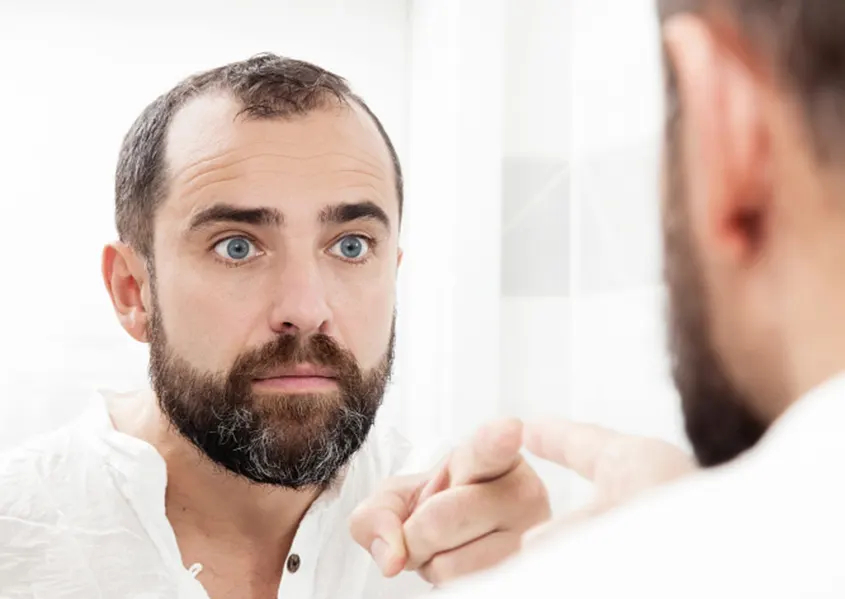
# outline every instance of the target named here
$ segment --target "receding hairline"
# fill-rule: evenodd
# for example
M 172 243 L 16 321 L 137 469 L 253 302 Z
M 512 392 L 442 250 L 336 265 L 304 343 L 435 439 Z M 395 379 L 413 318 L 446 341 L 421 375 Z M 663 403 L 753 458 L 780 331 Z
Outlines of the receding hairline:
M 216 131 L 225 136 L 224 128 L 242 123 L 279 122 L 292 122 L 308 119 L 323 114 L 340 116 L 353 115 L 371 138 L 373 152 L 367 152 L 370 164 L 378 162 L 376 168 L 384 172 L 388 183 L 397 195 L 397 174 L 394 168 L 391 150 L 380 131 L 378 125 L 364 106 L 359 103 L 355 97 L 345 98 L 328 97 L 308 111 L 291 114 L 264 114 L 251 112 L 248 106 L 230 90 L 222 86 L 213 86 L 196 94 L 184 102 L 172 115 L 165 134 L 162 161 L 164 179 L 162 183 L 165 197 L 173 175 L 172 151 L 174 136 L 179 134 L 180 130 L 186 129 L 188 139 L 199 140 L 192 144 L 191 150 L 219 143 L 220 137 L 214 135 Z M 192 115 L 198 104 L 205 104 L 212 111 Z M 196 122 L 183 122 L 187 119 L 197 118 Z M 207 143 L 203 143 L 202 135 L 207 137 Z
M 268 53 L 258 55 L 189 76 L 148 105 L 134 121 L 121 144 L 115 176 L 115 221 L 120 240 L 129 244 L 146 257 L 150 257 L 154 235 L 153 222 L 157 209 L 166 193 L 166 179 L 164 157 L 174 116 L 195 99 L 221 90 L 229 93 L 242 104 L 241 115 L 253 119 L 294 119 L 333 106 L 358 106 L 369 116 L 388 151 L 393 172 L 394 194 L 398 202 L 400 224 L 404 206 L 404 179 L 398 153 L 381 121 L 364 100 L 355 93 L 345 79 L 312 63 Z
M 323 105 L 316 105 L 310 110 L 295 114 L 253 114 L 244 109 L 245 103 L 225 88 L 209 88 L 188 99 L 173 112 L 165 134 L 161 161 L 162 171 L 156 210 L 153 216 L 151 225 L 155 230 L 161 210 L 171 203 L 175 193 L 203 193 L 199 190 L 207 184 L 199 182 L 218 168 L 212 164 L 222 159 L 224 168 L 228 159 L 224 156 L 239 152 L 237 125 L 244 123 L 284 123 L 310 119 L 323 115 L 338 116 L 355 115 L 353 129 L 341 134 L 341 138 L 350 139 L 351 146 L 343 147 L 343 139 L 339 142 L 342 148 L 336 153 L 339 160 L 344 161 L 344 155 L 354 160 L 349 165 L 339 167 L 359 170 L 367 176 L 373 177 L 374 192 L 386 202 L 397 202 L 397 224 L 401 224 L 401 203 L 397 188 L 397 177 L 392 154 L 376 123 L 364 107 L 352 99 L 343 101 L 330 99 Z M 266 141 L 258 139 L 258 144 L 267 144 L 267 150 L 258 149 L 259 153 L 277 153 L 271 146 L 285 139 L 270 132 Z M 325 151 L 292 153 L 293 160 L 324 156 L 334 151 Z M 359 144 L 353 139 L 356 127 L 360 127 L 367 139 Z M 177 149 L 173 151 L 174 133 L 179 138 Z M 298 141 L 287 144 L 292 148 L 300 145 Z M 243 158 L 235 158 L 235 162 L 240 162 Z

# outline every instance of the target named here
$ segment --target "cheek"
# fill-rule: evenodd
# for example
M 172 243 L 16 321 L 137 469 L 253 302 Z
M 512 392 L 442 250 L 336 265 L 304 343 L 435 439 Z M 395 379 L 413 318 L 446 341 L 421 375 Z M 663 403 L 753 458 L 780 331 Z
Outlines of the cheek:
M 191 268 L 175 269 L 170 274 L 162 273 L 157 284 L 158 303 L 169 345 L 176 352 L 195 366 L 209 370 L 221 370 L 229 367 L 246 345 L 260 306 L 256 305 L 256 294 L 244 293 L 245 288 L 231 289 L 216 282 L 207 274 Z
M 368 368 L 376 365 L 383 356 L 389 340 L 395 307 L 395 274 L 385 269 L 385 273 L 353 280 L 349 277 L 335 278 L 327 291 L 332 314 L 334 327 L 340 340 L 356 357 L 364 368 Z
M 742 381 L 749 368 L 755 328 L 754 315 L 750 313 L 740 289 L 741 282 L 736 279 L 736 273 L 705 267 L 705 279 L 707 291 L 707 321 L 712 348 L 730 379 L 742 387 Z
M 711 308 L 711 324 L 713 349 L 717 352 L 730 379 L 745 396 L 752 399 L 780 397 L 784 387 L 785 365 L 780 350 L 785 345 L 779 329 L 780 316 L 769 311 L 765 305 L 770 302 L 771 295 L 763 296 L 746 273 L 739 272 L 714 274 L 712 278 L 715 286 Z

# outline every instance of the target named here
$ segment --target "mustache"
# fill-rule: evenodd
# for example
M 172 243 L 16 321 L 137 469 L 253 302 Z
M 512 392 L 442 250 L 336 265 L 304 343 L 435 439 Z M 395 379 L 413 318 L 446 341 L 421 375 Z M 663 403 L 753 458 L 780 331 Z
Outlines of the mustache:
M 353 355 L 330 336 L 323 334 L 304 336 L 296 334 L 283 334 L 262 346 L 241 355 L 235 362 L 231 370 L 231 375 L 240 379 L 260 377 L 264 373 L 272 369 L 290 367 L 306 363 L 331 369 L 339 378 L 354 379 L 360 377 L 360 370 Z

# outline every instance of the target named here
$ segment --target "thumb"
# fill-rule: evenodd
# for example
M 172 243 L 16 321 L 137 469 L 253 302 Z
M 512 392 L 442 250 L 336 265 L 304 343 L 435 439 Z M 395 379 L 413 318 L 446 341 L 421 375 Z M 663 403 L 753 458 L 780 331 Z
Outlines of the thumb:
M 410 516 L 412 503 L 425 481 L 425 477 L 416 476 L 397 478 L 391 481 L 380 491 L 359 505 L 352 514 L 349 521 L 350 532 L 356 543 L 369 552 L 384 576 L 393 577 L 404 569 L 407 558 L 407 551 L 404 538 L 403 523 Z
M 438 469 L 421 491 L 411 508 L 412 512 L 432 496 L 450 487 L 480 483 L 496 479 L 512 470 L 518 465 L 521 458 L 520 451 L 522 443 L 523 426 L 521 421 L 514 419 L 504 419 L 483 425 L 468 442 L 457 447 Z
M 481 427 L 469 441 L 457 447 L 448 462 L 449 486 L 456 486 L 481 483 L 496 479 L 513 470 L 519 463 L 522 458 L 520 452 L 523 439 L 523 423 L 516 419 L 505 419 L 492 422 Z

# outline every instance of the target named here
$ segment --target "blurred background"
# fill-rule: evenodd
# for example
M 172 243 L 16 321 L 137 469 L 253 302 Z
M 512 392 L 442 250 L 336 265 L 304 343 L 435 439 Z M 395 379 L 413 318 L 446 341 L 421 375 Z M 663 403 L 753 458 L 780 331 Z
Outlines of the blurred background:
M 113 172 L 121 138 L 144 106 L 188 74 L 267 51 L 311 61 L 345 76 L 378 114 L 395 142 L 408 176 L 403 238 L 405 257 L 400 277 L 397 368 L 382 416 L 414 439 L 457 439 L 492 417 L 562 415 L 682 443 L 683 435 L 664 348 L 658 212 L 658 157 L 662 109 L 657 28 L 652 0 L 152 0 L 132 4 L 98 0 L 3 0 L 0 4 L 0 182 L 5 246 L 22 251 L 4 262 L 0 296 L 0 450 L 61 424 L 79 414 L 97 388 L 131 389 L 145 384 L 147 348 L 132 341 L 118 326 L 99 274 L 101 246 L 113 239 Z M 556 471 L 541 465 L 558 502 L 575 501 L 582 488 Z

